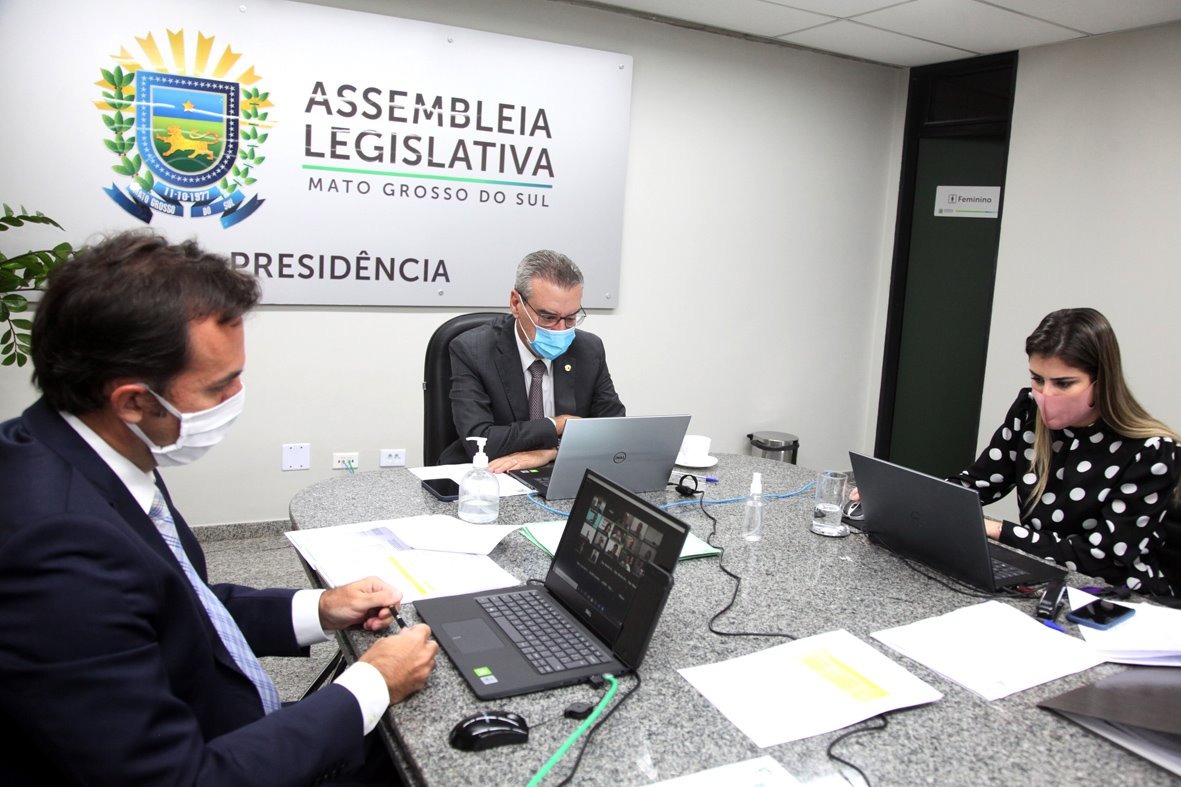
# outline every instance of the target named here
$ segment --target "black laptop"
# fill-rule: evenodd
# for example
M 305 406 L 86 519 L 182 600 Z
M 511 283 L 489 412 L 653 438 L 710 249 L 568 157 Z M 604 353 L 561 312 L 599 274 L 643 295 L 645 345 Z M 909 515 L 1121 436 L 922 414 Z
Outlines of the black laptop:
M 974 490 L 878 459 L 849 452 L 861 497 L 864 520 L 857 525 L 874 540 L 903 556 L 915 559 L 946 575 L 991 592 L 1018 585 L 1031 585 L 1062 578 L 1066 572 L 1063 568 L 1004 546 L 988 538 L 985 531 L 983 509 L 978 495 Z
M 670 590 L 674 570 L 689 529 L 684 523 L 592 470 L 586 471 L 543 586 L 525 586 L 416 601 L 414 605 L 418 616 L 431 626 L 434 637 L 480 699 L 502 698 L 577 683 L 593 675 L 631 671 L 640 666 Z

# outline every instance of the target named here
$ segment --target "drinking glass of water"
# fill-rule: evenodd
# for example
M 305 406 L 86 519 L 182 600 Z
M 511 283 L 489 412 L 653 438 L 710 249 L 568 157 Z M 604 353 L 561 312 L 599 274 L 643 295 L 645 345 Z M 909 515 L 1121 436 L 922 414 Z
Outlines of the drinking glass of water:
M 846 499 L 848 475 L 845 471 L 822 471 L 815 484 L 815 504 L 811 528 L 813 532 L 824 536 L 837 537 L 847 536 L 851 530 L 842 521 L 842 509 Z

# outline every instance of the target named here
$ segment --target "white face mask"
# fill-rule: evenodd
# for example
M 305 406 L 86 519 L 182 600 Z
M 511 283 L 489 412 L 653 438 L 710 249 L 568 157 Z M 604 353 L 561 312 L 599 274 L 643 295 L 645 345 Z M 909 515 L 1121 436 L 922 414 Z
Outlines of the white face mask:
M 175 443 L 167 446 L 158 446 L 135 424 L 127 424 L 131 431 L 145 443 L 160 466 L 175 466 L 188 464 L 203 456 L 205 452 L 222 440 L 244 408 L 244 385 L 237 393 L 214 407 L 201 411 L 189 413 L 181 413 L 172 405 L 149 388 L 147 389 L 165 409 L 180 420 L 179 433 Z

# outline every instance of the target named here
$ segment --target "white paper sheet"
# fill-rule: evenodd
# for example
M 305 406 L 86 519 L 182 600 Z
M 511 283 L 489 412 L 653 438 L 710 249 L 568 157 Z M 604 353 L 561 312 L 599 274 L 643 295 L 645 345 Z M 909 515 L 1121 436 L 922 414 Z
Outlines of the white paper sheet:
M 943 695 L 864 642 L 843 630 L 836 630 L 718 663 L 677 670 L 708 700 L 757 745 L 763 748 L 835 730 L 894 709 L 936 701 Z
M 1095 666 L 1103 661 L 1080 639 L 1051 629 L 1029 615 L 999 601 L 987 601 L 914 623 L 873 633 L 874 638 L 988 700 L 996 699 Z
M 425 467 L 409 468 L 410 472 L 421 480 L 444 478 L 449 478 L 458 484 L 464 476 L 472 467 L 471 463 L 464 464 L 454 464 Z M 499 493 L 500 497 L 524 495 L 533 491 L 530 487 L 505 473 L 495 473 L 499 486 Z
M 377 576 L 400 590 L 406 603 L 422 598 L 450 595 L 513 586 L 522 583 L 485 555 L 411 548 L 411 542 L 456 546 L 461 528 L 472 528 L 481 532 L 471 538 L 482 539 L 480 550 L 489 543 L 488 550 L 515 526 L 469 525 L 451 517 L 435 515 L 349 524 L 334 527 L 292 531 L 285 534 L 328 587 L 335 587 L 369 576 Z M 451 532 L 440 537 L 421 535 L 421 531 L 433 524 Z M 399 529 L 407 536 L 400 538 Z

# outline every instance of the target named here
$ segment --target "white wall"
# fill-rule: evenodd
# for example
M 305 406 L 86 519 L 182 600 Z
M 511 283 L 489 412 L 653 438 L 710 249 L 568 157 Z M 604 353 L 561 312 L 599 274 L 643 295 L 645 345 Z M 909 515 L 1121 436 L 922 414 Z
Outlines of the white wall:
M 1021 386 L 1029 383 L 1024 341 L 1045 314 L 1059 308 L 1085 306 L 1097 308 L 1111 320 L 1120 342 L 1127 379 L 1135 395 L 1151 414 L 1181 429 L 1181 368 L 1176 347 L 1181 330 L 1177 296 L 1181 289 L 1181 224 L 1177 217 L 1175 193 L 1181 180 L 1181 88 L 1181 25 L 1174 25 L 1027 50 L 1020 53 L 995 297 L 981 419 L 980 444 L 985 445 Z
M 635 63 L 630 155 L 626 194 L 620 307 L 592 314 L 584 326 L 605 338 L 616 386 L 631 414 L 691 412 L 691 432 L 712 435 L 715 451 L 742 452 L 751 429 L 787 430 L 800 436 L 803 465 L 847 467 L 847 450 L 872 448 L 906 85 L 903 71 L 651 23 L 620 15 L 540 0 L 446 0 L 425 4 L 406 0 L 356 1 L 351 8 L 631 54 Z M 360 450 L 362 469 L 373 469 L 380 447 L 407 447 L 411 464 L 421 462 L 422 353 L 432 329 L 452 313 L 429 309 L 263 307 L 248 321 L 247 409 L 224 445 L 193 466 L 165 471 L 171 490 L 191 523 L 217 523 L 285 518 L 292 494 L 333 472 L 327 469 L 332 451 Z M 23 372 L 0 370 L 0 415 L 13 416 L 36 397 Z M 311 442 L 314 470 L 283 473 L 279 468 L 281 443 Z M 503 260 L 506 303 L 515 260 Z

